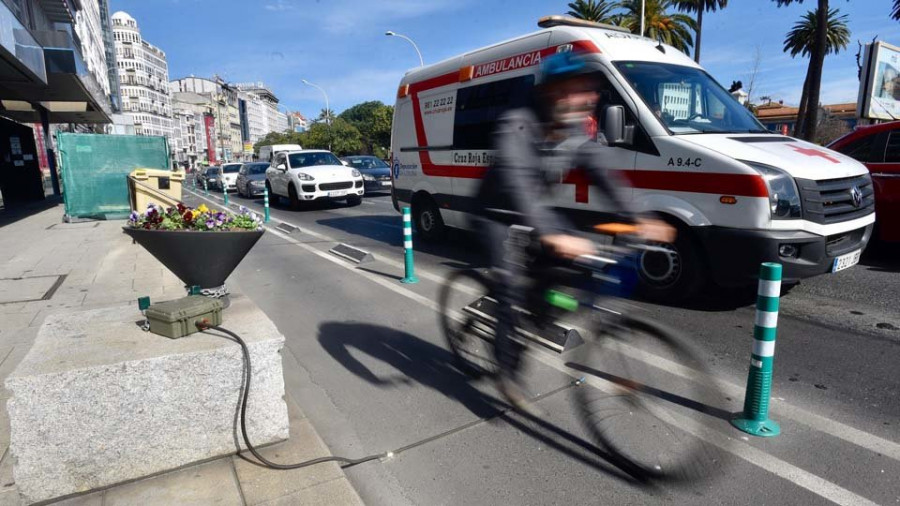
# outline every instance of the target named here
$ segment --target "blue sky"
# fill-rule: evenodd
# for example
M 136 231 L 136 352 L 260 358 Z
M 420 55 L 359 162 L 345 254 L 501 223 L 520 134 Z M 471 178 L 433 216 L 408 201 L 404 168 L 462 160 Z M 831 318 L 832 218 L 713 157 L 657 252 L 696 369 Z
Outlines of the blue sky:
M 392 103 L 401 74 L 419 63 L 413 48 L 404 40 L 383 35 L 386 29 L 405 34 L 418 43 L 427 64 L 534 30 L 539 16 L 565 13 L 567 1 L 543 0 L 111 0 L 112 11 L 127 10 L 137 21 L 145 38 L 168 53 L 170 77 L 221 75 L 230 82 L 265 81 L 287 108 L 315 116 L 324 106 L 322 93 L 301 83 L 304 78 L 325 88 L 336 112 L 368 99 Z M 791 57 L 781 51 L 784 36 L 803 13 L 813 8 L 815 0 L 778 9 L 772 0 L 733 0 L 728 8 L 705 16 L 701 64 L 726 87 L 739 78 L 747 85 L 757 51 L 760 56 L 753 98 L 766 95 L 796 106 L 809 60 Z M 857 40 L 868 42 L 874 37 L 900 46 L 900 23 L 889 19 L 891 0 L 831 0 L 831 5 L 848 14 L 852 43 L 844 52 L 827 57 L 822 89 L 822 103 L 855 102 L 858 88 L 855 58 Z

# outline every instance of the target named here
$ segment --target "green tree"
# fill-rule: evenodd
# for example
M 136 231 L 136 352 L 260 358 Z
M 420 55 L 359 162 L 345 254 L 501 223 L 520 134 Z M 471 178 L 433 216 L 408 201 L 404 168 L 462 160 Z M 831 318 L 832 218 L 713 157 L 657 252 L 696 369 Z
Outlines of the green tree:
M 373 154 L 377 156 L 384 157 L 390 144 L 390 139 L 393 111 L 393 107 L 386 105 L 379 101 L 369 101 L 355 105 L 341 113 L 338 117 L 346 121 L 358 129 L 362 138 L 362 151 L 366 154 Z
M 330 125 L 324 122 L 313 123 L 306 132 L 300 134 L 299 142 L 305 149 L 328 149 L 338 156 L 342 156 L 359 153 L 362 144 L 360 132 L 352 125 L 339 117 L 333 119 Z
M 694 61 L 700 63 L 700 58 L 701 45 L 703 14 L 708 11 L 714 12 L 718 9 L 723 9 L 727 6 L 728 0 L 675 0 L 675 5 L 681 12 L 696 13 L 696 42 L 694 48 Z
M 254 144 L 254 149 L 257 154 L 260 147 L 268 145 L 281 144 L 298 144 L 303 145 L 300 141 L 300 134 L 295 132 L 288 131 L 286 132 L 271 132 Z
M 608 2 L 605 0 L 576 0 L 568 4 L 569 9 L 568 14 L 573 17 L 584 20 L 602 23 L 614 24 L 617 18 L 611 12 L 619 5 L 615 2 Z
M 668 9 L 675 6 L 675 0 L 644 0 L 645 36 L 661 41 L 686 53 L 693 45 L 692 31 L 697 32 L 697 26 L 693 18 L 684 14 L 669 14 Z M 642 0 L 626 0 L 620 4 L 624 11 L 619 24 L 627 28 L 633 33 L 640 33 L 641 23 L 641 6 Z
M 804 139 L 812 141 L 816 138 L 816 131 L 818 120 L 818 107 L 820 96 L 822 75 L 827 44 L 827 18 L 829 11 L 829 0 L 816 0 L 817 7 L 814 11 L 816 21 L 813 42 L 810 48 L 810 59 L 802 93 L 806 98 L 805 103 L 807 107 L 802 107 L 805 101 L 801 98 L 801 109 L 798 113 L 797 124 L 795 135 Z M 802 4 L 805 0 L 773 0 L 779 7 L 796 3 Z
M 850 32 L 847 26 L 847 15 L 839 15 L 838 9 L 832 9 L 827 12 L 824 32 L 825 40 L 824 50 L 819 49 L 817 42 L 819 32 L 818 28 L 819 18 L 818 12 L 809 11 L 798 21 L 787 35 L 784 41 L 784 51 L 789 53 L 794 58 L 798 55 L 810 57 L 810 65 L 804 82 L 798 114 L 797 125 L 795 131 L 796 135 L 808 140 L 815 140 L 818 123 L 818 96 L 819 86 L 815 86 L 816 95 L 813 97 L 814 80 L 821 81 L 821 70 L 817 79 L 814 75 L 812 61 L 819 50 L 823 59 L 829 54 L 835 54 L 846 47 L 850 39 Z

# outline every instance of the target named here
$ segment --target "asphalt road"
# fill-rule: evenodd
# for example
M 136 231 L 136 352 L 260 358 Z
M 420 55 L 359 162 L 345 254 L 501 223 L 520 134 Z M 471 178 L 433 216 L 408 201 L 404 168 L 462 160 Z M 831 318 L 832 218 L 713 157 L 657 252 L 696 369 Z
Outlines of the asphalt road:
M 726 390 L 726 397 L 715 401 L 706 414 L 687 409 L 685 414 L 710 429 L 699 436 L 707 442 L 720 472 L 708 481 L 683 487 L 644 487 L 633 483 L 599 454 L 580 427 L 570 398 L 575 388 L 560 356 L 537 350 L 529 360 L 529 389 L 534 395 L 557 391 L 537 402 L 546 415 L 536 419 L 506 412 L 491 383 L 467 381 L 451 364 L 433 309 L 440 280 L 453 269 L 484 265 L 473 236 L 455 232 L 443 244 L 416 244 L 417 285 L 402 285 L 402 228 L 388 195 L 370 196 L 353 209 L 340 204 L 311 207 L 297 212 L 275 205 L 269 232 L 231 278 L 266 311 L 286 336 L 285 371 L 287 392 L 299 402 L 334 454 L 356 457 L 422 443 L 389 460 L 348 468 L 348 475 L 368 504 L 752 504 L 897 504 L 900 500 L 900 374 L 896 373 L 900 349 L 900 257 L 891 251 L 865 256 L 862 264 L 840 273 L 803 282 L 782 297 L 771 416 L 782 425 L 782 435 L 769 439 L 745 437 L 727 423 L 728 413 L 742 409 L 754 315 L 754 291 L 714 291 L 701 303 L 685 308 L 634 302 L 634 308 L 689 334 Z M 371 251 L 376 261 L 357 267 L 327 252 L 340 241 Z M 242 204 L 261 211 L 261 201 L 231 197 L 232 208 Z M 466 429 L 428 441 L 431 437 L 467 425 Z M 276 229 L 281 221 L 297 228 Z M 221 194 L 211 194 L 212 201 L 221 203 Z

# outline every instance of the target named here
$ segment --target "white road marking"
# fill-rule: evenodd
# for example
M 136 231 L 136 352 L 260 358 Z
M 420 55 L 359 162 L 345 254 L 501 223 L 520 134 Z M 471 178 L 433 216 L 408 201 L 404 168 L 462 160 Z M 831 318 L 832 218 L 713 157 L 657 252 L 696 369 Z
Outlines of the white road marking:
M 696 436 L 742 459 L 835 503 L 845 505 L 872 505 L 876 503 L 752 446 L 738 442 L 717 429 L 705 426 L 690 431 Z M 865 432 L 773 398 L 772 411 L 824 433 L 893 459 L 900 461 L 900 444 Z M 359 270 L 343 261 L 279 231 L 272 226 L 266 226 L 267 230 L 313 254 L 418 303 L 435 312 L 439 311 L 438 303 L 370 272 Z M 628 354 L 649 364 L 687 378 L 696 378 L 699 373 L 692 369 L 641 350 L 631 349 L 626 345 L 622 349 Z M 551 367 L 574 377 L 578 376 L 557 356 L 536 348 L 527 348 L 528 355 Z M 745 388 L 713 376 L 713 380 L 727 393 L 734 397 L 741 397 Z M 596 386 L 605 380 L 589 377 L 588 382 Z M 683 428 L 693 424 L 681 424 Z M 198 195 L 202 199 L 217 204 Z

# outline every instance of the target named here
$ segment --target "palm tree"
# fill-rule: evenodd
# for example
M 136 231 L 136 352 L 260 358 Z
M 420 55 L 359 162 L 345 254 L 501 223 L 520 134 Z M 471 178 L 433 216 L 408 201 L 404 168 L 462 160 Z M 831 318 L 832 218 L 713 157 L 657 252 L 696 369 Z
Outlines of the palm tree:
M 798 54 L 804 57 L 811 55 L 815 40 L 817 21 L 817 12 L 809 11 L 798 21 L 787 35 L 784 42 L 784 52 L 789 52 L 792 57 L 796 57 Z M 825 54 L 835 54 L 847 47 L 850 37 L 850 32 L 847 26 L 847 15 L 839 15 L 839 9 L 830 9 L 827 15 L 826 45 Z
M 827 17 L 829 12 L 829 0 L 817 0 L 817 7 L 814 14 L 816 21 L 813 40 L 809 50 L 810 60 L 804 85 L 803 95 L 805 99 L 801 98 L 801 109 L 798 113 L 797 124 L 795 131 L 796 136 L 812 141 L 816 136 L 816 132 L 818 116 L 818 107 L 820 95 L 822 75 L 827 44 Z M 796 3 L 803 3 L 804 0 L 773 0 L 780 6 Z
M 675 6 L 676 0 L 644 0 L 644 19 L 646 27 L 645 36 L 661 41 L 687 53 L 689 48 L 693 47 L 692 30 L 696 32 L 697 26 L 693 18 L 684 14 L 669 14 L 668 9 Z M 627 28 L 633 33 L 639 33 L 641 26 L 641 6 L 642 0 L 625 0 L 619 5 L 623 10 L 619 24 Z
M 696 43 L 694 49 L 694 59 L 698 64 L 700 60 L 701 40 L 703 16 L 704 12 L 709 11 L 714 12 L 718 9 L 723 9 L 727 6 L 728 0 L 675 0 L 675 5 L 677 9 L 683 12 L 696 13 Z
M 900 20 L 900 0 L 894 0 L 893 4 L 891 17 L 895 20 Z
M 615 2 L 610 3 L 605 0 L 576 0 L 568 4 L 569 9 L 568 14 L 573 17 L 584 20 L 602 23 L 610 23 L 614 21 L 614 17 L 610 12 L 618 6 Z
M 784 51 L 790 53 L 791 57 L 799 55 L 812 57 L 816 48 L 816 42 L 818 22 L 819 17 L 817 12 L 811 11 L 804 14 L 787 35 L 784 41 Z M 832 9 L 827 12 L 825 27 L 825 36 L 826 42 L 823 53 L 823 58 L 829 54 L 835 54 L 847 47 L 850 39 L 850 32 L 847 26 L 847 15 L 839 15 L 839 9 Z M 818 119 L 818 97 L 814 101 L 811 96 L 811 76 L 808 71 L 804 84 L 798 115 L 797 135 L 805 133 L 805 138 L 814 140 Z M 801 124 L 801 118 L 805 118 L 805 124 Z

